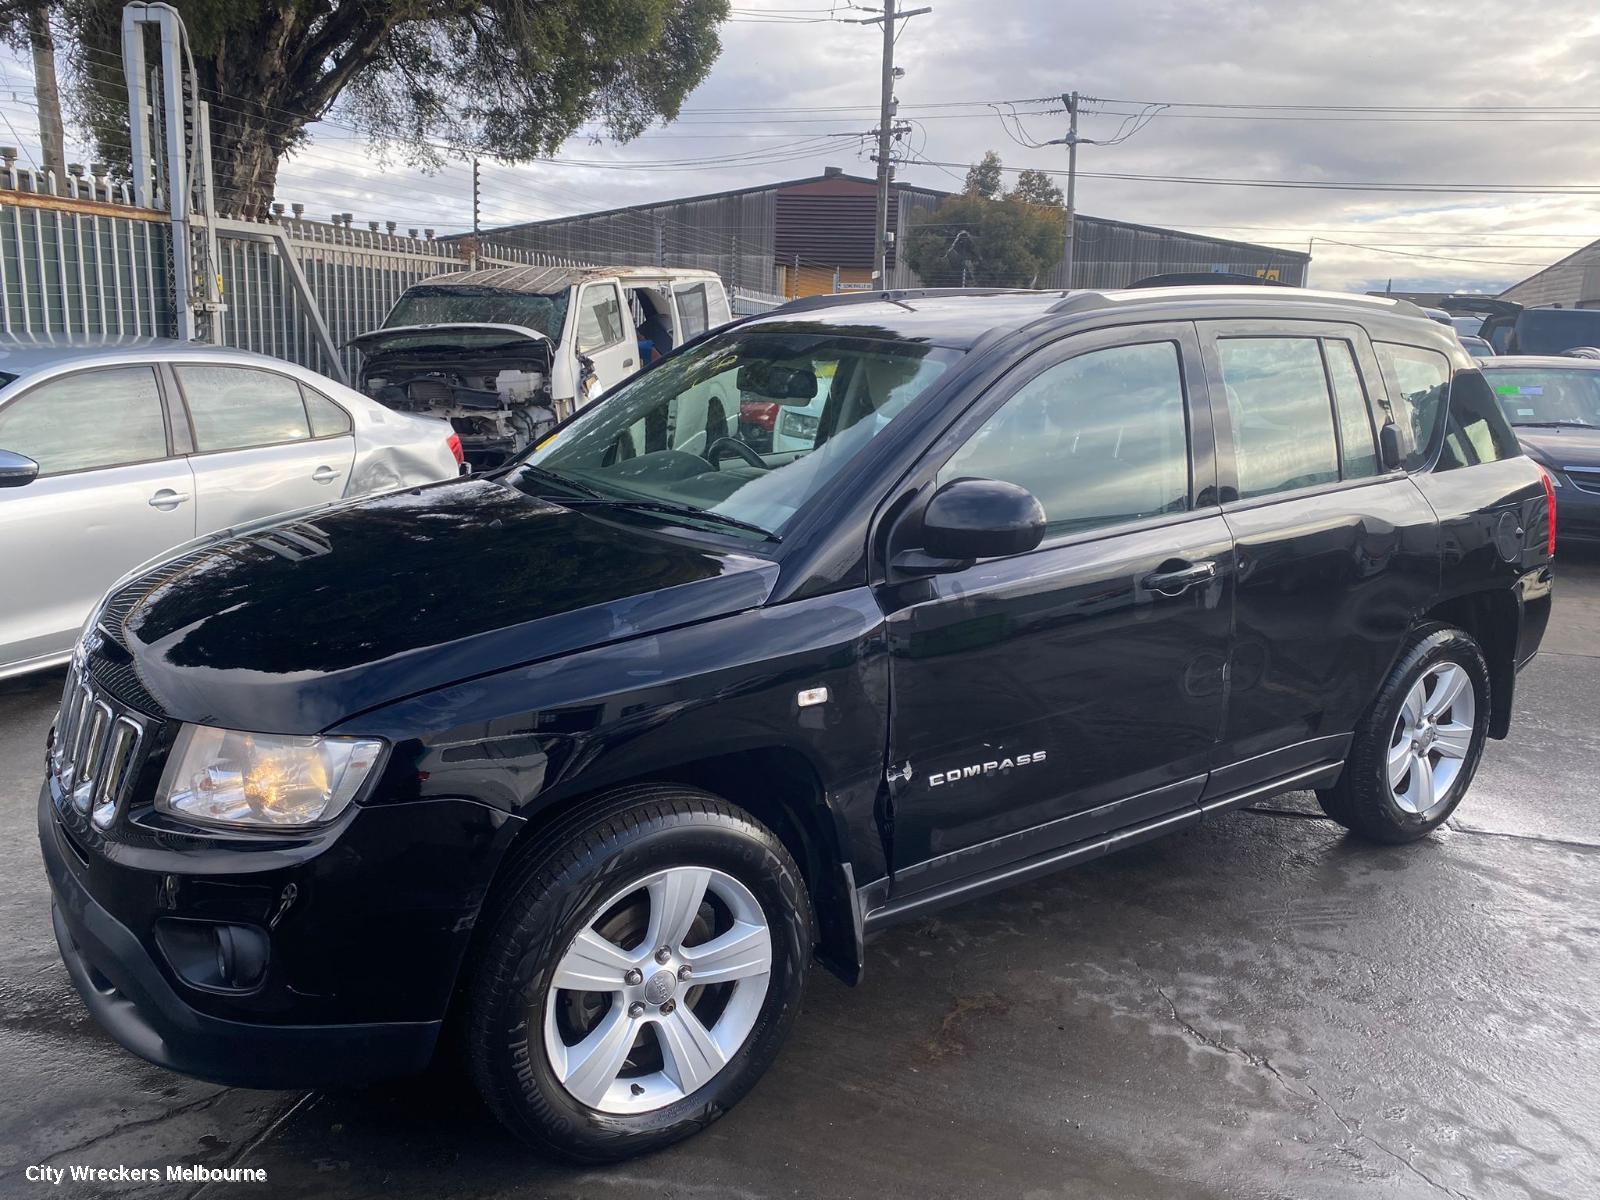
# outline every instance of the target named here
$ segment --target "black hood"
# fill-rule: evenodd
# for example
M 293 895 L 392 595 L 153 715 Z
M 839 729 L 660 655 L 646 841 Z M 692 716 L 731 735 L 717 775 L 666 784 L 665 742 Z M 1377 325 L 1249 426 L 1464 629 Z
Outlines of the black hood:
M 1519 442 L 1537 461 L 1556 468 L 1579 467 L 1600 468 L 1600 429 L 1582 428 L 1571 426 L 1547 427 L 1521 425 L 1514 427 Z
M 560 507 L 485 478 L 454 481 L 323 509 L 191 552 L 167 567 L 159 567 L 115 593 L 103 621 L 133 654 L 135 668 L 149 692 L 174 718 L 260 732 L 315 733 L 358 711 L 486 672 L 758 606 L 769 592 L 777 567 L 758 557 L 688 545 L 626 524 Z

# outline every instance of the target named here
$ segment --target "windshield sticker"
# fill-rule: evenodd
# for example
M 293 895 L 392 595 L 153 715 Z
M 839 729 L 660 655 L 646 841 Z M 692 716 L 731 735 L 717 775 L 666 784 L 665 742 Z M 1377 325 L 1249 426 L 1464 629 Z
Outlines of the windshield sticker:
M 1536 416 L 1536 409 L 1524 407 L 1519 407 L 1516 414 L 1520 417 L 1532 417 Z
M 1507 396 L 1541 396 L 1545 393 L 1542 385 L 1502 385 L 1495 388 L 1497 394 Z

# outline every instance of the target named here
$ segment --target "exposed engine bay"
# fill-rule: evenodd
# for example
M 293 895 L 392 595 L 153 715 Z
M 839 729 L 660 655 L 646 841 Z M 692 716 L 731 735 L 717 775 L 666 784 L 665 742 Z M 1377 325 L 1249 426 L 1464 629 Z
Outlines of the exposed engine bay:
M 549 341 L 529 339 L 488 349 L 479 344 L 469 347 L 444 344 L 444 339 L 419 338 L 414 330 L 391 349 L 378 345 L 366 346 L 360 381 L 361 391 L 392 410 L 442 417 L 449 420 L 461 440 L 464 456 L 475 470 L 498 467 L 537 440 L 557 422 L 550 394 L 551 347 Z

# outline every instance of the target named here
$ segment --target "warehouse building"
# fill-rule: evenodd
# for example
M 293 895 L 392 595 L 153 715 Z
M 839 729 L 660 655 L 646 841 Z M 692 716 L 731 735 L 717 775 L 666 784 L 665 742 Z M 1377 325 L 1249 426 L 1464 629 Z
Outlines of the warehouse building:
M 1572 308 L 1600 308 L 1600 241 L 1596 241 L 1536 273 L 1502 292 L 1499 298 L 1527 306 L 1556 306 Z
M 631 265 L 698 267 L 719 271 L 731 287 L 790 296 L 819 294 L 871 282 L 876 182 L 829 166 L 822 175 L 661 202 L 485 230 L 492 241 L 582 260 Z M 1095 217 L 1077 217 L 1074 287 L 1117 288 L 1147 276 L 1183 272 L 1243 274 L 1304 285 L 1309 254 Z M 919 214 L 934 210 L 953 193 L 901 183 L 892 189 L 888 227 L 893 233 L 910 226 Z M 897 287 L 919 283 L 908 267 L 896 261 L 890 249 L 890 281 Z M 1062 287 L 1060 264 L 1037 286 Z

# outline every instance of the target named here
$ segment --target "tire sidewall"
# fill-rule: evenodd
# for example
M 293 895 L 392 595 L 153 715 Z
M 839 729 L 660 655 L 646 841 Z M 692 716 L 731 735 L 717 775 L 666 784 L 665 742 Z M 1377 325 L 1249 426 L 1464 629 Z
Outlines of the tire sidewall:
M 519 917 L 498 929 L 494 937 L 509 939 L 515 960 L 507 976 L 492 991 L 482 1027 L 488 1040 L 486 1064 L 504 1101 L 499 1115 L 527 1138 L 571 1157 L 602 1160 L 628 1156 L 672 1142 L 710 1123 L 739 1100 L 769 1066 L 797 1013 L 811 941 L 809 906 L 802 881 L 779 843 L 765 830 L 723 812 L 677 812 L 664 821 L 646 818 L 622 844 L 601 855 L 582 855 L 559 868 L 548 889 L 525 904 L 513 904 L 507 916 Z M 543 1020 L 551 977 L 560 958 L 579 931 L 596 917 L 600 906 L 626 888 L 667 867 L 692 865 L 722 870 L 748 887 L 762 908 L 772 936 L 772 968 L 762 1008 L 742 1046 L 715 1077 L 695 1093 L 661 1109 L 639 1114 L 605 1114 L 581 1104 L 557 1081 L 545 1050 Z
M 1491 699 L 1488 669 L 1481 650 L 1473 638 L 1454 628 L 1441 628 L 1422 636 L 1400 664 L 1374 716 L 1376 721 L 1369 728 L 1372 751 L 1366 758 L 1362 791 L 1378 802 L 1368 809 L 1390 826 L 1397 841 L 1422 836 L 1443 823 L 1457 808 L 1470 788 L 1487 736 Z M 1474 692 L 1474 723 L 1472 739 L 1445 806 L 1432 816 L 1410 813 L 1400 808 L 1391 794 L 1387 771 L 1387 754 L 1406 695 L 1425 672 L 1445 661 L 1466 670 Z

